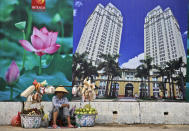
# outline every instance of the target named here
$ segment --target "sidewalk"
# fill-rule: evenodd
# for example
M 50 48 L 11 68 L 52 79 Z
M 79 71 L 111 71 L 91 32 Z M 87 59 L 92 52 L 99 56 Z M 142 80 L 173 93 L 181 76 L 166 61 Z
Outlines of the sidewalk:
M 108 125 L 101 126 L 103 125 L 98 125 L 94 127 L 90 127 L 74 128 L 68 128 L 50 129 L 44 128 L 30 129 L 26 129 L 19 127 L 4 126 L 0 126 L 0 131 L 32 131 L 45 131 L 47 130 L 58 131 L 62 130 L 67 131 L 189 131 L 189 125 L 146 125 L 140 124 L 138 125 L 114 125 L 116 126 L 110 125 L 112 126 Z

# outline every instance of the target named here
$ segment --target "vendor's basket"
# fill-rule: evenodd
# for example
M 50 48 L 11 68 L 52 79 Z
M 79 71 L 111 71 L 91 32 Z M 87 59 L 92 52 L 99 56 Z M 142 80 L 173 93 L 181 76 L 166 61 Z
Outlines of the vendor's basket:
M 76 115 L 76 123 L 82 127 L 91 127 L 95 125 L 96 114 L 78 114 L 80 115 Z
M 42 115 L 32 115 L 24 114 L 20 114 L 21 118 L 21 126 L 24 128 L 40 128 L 41 123 Z

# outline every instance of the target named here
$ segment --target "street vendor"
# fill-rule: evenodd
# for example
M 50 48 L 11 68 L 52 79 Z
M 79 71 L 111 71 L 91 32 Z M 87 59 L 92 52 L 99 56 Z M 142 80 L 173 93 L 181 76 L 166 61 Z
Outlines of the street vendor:
M 57 128 L 57 124 L 56 122 L 58 117 L 63 118 L 61 117 L 65 117 L 67 119 L 68 125 L 69 128 L 73 128 L 73 125 L 71 123 L 69 109 L 69 103 L 67 97 L 65 97 L 65 93 L 66 94 L 69 92 L 62 86 L 60 86 L 56 88 L 55 93 L 55 97 L 54 95 L 52 99 L 53 109 L 53 128 Z

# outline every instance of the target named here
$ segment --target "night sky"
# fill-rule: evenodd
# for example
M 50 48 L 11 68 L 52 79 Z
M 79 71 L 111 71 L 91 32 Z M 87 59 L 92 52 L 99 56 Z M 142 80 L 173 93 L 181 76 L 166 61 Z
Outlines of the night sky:
M 100 3 L 104 6 L 105 6 L 110 2 L 116 6 L 121 12 L 123 16 L 123 28 L 121 40 L 120 50 L 120 54 L 119 63 L 120 65 L 126 62 L 130 59 L 144 52 L 144 19 L 148 12 L 153 9 L 158 5 L 160 5 L 164 11 L 167 7 L 170 7 L 180 26 L 182 37 L 183 35 L 183 40 L 185 48 L 186 50 L 187 42 L 187 37 L 186 33 L 187 29 L 187 4 L 188 0 L 74 0 L 74 29 L 73 33 L 74 39 L 74 47 L 73 51 L 74 53 L 76 49 L 86 22 L 88 18 L 95 8 L 98 3 Z

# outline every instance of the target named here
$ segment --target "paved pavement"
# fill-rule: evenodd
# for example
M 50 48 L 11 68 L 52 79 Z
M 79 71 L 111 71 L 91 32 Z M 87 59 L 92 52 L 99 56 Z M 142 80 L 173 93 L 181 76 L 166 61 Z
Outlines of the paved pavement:
M 48 131 L 46 130 L 59 131 L 61 130 L 66 131 L 189 131 L 189 125 L 145 125 L 139 124 L 141 125 L 114 125 L 116 126 L 110 125 L 98 125 L 94 127 L 90 127 L 74 128 L 68 128 L 50 129 L 44 128 L 30 129 L 26 129 L 19 127 L 4 126 L 0 126 L 0 131 L 25 131 Z

